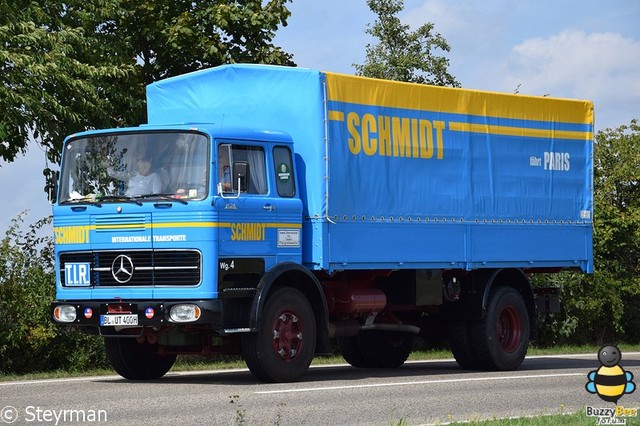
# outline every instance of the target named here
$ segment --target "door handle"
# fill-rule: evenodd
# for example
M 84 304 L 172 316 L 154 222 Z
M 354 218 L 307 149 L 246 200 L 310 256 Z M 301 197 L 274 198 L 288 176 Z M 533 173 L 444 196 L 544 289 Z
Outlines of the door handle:
M 264 210 L 271 211 L 275 211 L 276 209 L 276 207 L 274 205 L 270 204 L 265 204 L 263 207 Z

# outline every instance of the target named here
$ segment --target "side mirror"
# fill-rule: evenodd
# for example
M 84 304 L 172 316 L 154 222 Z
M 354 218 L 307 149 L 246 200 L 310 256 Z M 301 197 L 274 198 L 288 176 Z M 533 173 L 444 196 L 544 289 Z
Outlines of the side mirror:
M 233 162 L 233 171 L 232 175 L 233 191 L 246 192 L 247 190 L 249 178 L 249 167 L 247 162 Z
M 59 171 L 49 171 L 48 174 L 46 169 L 43 173 L 47 178 L 47 182 L 45 188 L 47 195 L 50 206 L 57 202 L 58 187 Z

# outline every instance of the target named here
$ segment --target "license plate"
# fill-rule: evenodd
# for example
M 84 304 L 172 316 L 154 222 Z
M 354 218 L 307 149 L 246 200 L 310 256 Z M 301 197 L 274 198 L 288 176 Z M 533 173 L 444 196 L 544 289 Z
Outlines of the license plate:
M 100 315 L 100 326 L 134 326 L 138 325 L 138 314 L 118 314 L 116 315 Z

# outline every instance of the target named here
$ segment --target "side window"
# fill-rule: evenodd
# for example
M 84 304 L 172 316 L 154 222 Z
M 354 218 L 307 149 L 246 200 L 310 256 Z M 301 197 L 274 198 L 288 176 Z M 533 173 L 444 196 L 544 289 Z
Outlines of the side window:
M 218 170 L 219 180 L 221 187 L 223 193 L 227 193 L 232 191 L 231 180 L 231 164 L 230 160 L 231 152 L 231 145 L 225 144 L 219 145 L 218 154 Z
M 282 197 L 291 197 L 295 196 L 295 182 L 293 173 L 292 158 L 290 150 L 288 147 L 278 146 L 273 149 L 274 159 L 274 164 L 277 192 Z
M 219 180 L 223 193 L 237 193 L 240 183 L 240 191 L 250 194 L 266 194 L 268 189 L 266 174 L 265 154 L 262 147 L 225 144 L 220 144 L 218 151 L 218 170 Z

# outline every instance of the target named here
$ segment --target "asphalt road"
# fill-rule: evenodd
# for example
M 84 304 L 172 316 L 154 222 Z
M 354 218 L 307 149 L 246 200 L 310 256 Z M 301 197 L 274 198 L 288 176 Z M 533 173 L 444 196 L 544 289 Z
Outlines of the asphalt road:
M 586 391 L 587 373 L 600 367 L 596 354 L 543 357 L 528 357 L 517 372 L 470 372 L 459 369 L 453 360 L 410 362 L 395 370 L 356 369 L 346 365 L 313 367 L 303 381 L 293 384 L 260 384 L 245 370 L 171 373 L 156 382 L 130 382 L 116 376 L 13 382 L 0 382 L 0 423 L 11 421 L 17 425 L 58 424 L 73 424 L 84 416 L 85 424 L 132 425 L 138 424 L 177 425 L 213 424 L 218 425 L 388 425 L 403 421 L 410 425 L 437 424 L 455 421 L 575 412 L 584 410 L 584 406 L 609 407 L 613 405 Z M 640 353 L 624 353 L 620 365 L 640 380 Z M 639 407 L 640 389 L 619 399 L 618 406 Z

